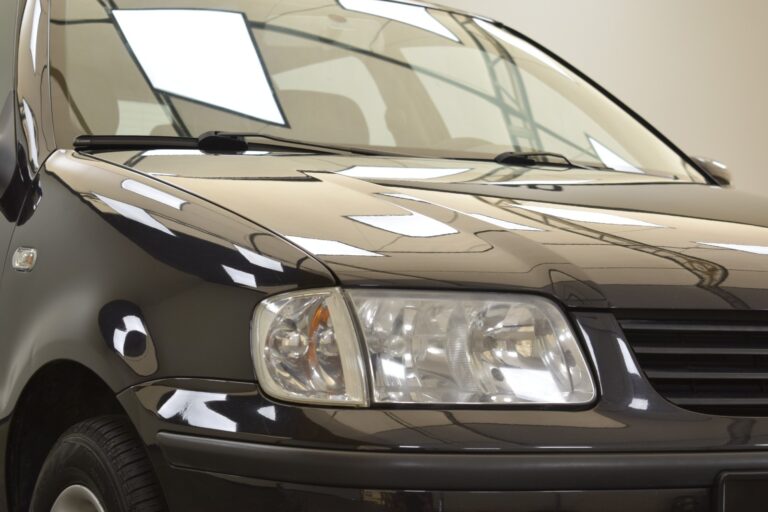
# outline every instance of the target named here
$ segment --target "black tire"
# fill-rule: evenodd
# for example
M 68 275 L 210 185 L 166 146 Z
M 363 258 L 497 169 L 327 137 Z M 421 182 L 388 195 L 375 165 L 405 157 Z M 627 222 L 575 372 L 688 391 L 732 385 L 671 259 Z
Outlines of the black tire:
M 106 512 L 165 512 L 167 508 L 144 446 L 127 418 L 119 416 L 103 416 L 81 422 L 72 427 L 62 435 L 47 456 L 34 490 L 30 512 L 50 512 L 55 501 L 65 489 L 78 485 L 86 487 L 98 500 Z

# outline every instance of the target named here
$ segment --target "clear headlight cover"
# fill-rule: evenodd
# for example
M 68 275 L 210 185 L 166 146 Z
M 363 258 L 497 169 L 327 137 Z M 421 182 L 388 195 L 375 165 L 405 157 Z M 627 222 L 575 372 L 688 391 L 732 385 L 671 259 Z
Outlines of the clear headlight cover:
M 587 404 L 595 398 L 596 390 L 587 364 L 574 334 L 560 309 L 550 301 L 536 296 L 487 293 L 354 290 L 325 289 L 287 294 L 266 299 L 257 307 L 254 318 L 252 350 L 259 383 L 267 394 L 287 401 L 342 406 L 364 406 L 368 403 L 470 405 L 537 404 L 566 405 Z M 373 398 L 368 398 L 365 364 L 361 348 L 367 355 Z M 363 339 L 357 337 L 354 316 Z
M 266 299 L 257 307 L 254 318 L 252 350 L 258 379 L 265 392 L 275 398 L 298 402 L 355 406 L 364 406 L 368 404 L 364 374 L 364 365 L 356 332 L 345 301 L 339 290 L 328 289 L 282 295 Z
M 474 293 L 349 290 L 367 348 L 373 375 L 373 400 L 382 403 L 449 404 L 587 404 L 595 398 L 596 393 L 589 369 L 575 336 L 561 311 L 551 302 L 538 296 Z

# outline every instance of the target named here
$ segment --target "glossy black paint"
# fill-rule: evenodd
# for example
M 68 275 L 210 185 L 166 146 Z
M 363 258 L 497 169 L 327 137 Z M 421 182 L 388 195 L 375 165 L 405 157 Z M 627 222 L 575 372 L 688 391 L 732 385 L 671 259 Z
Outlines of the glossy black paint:
M 647 490 L 642 482 L 627 482 L 625 490 L 596 481 L 591 490 L 530 488 L 509 482 L 508 488 L 485 492 L 439 489 L 377 489 L 374 469 L 365 468 L 373 484 L 362 489 L 316 486 L 172 467 L 158 448 L 157 434 L 169 432 L 274 446 L 359 452 L 426 454 L 654 453 L 747 452 L 759 460 L 768 445 L 768 419 L 708 416 L 680 409 L 661 398 L 644 379 L 612 313 L 616 310 L 768 311 L 765 241 L 768 231 L 763 198 L 707 184 L 561 184 L 553 171 L 548 184 L 526 185 L 524 171 L 489 163 L 287 154 L 154 156 L 140 152 L 77 153 L 52 137 L 47 69 L 31 60 L 30 41 L 35 37 L 38 60 L 43 63 L 48 33 L 33 29 L 34 4 L 28 2 L 20 25 L 15 120 L 15 172 L 0 202 L 0 259 L 3 263 L 0 290 L 0 456 L 6 461 L 19 398 L 34 375 L 56 361 L 74 361 L 93 371 L 114 392 L 147 445 L 171 506 L 179 510 L 489 510 L 708 510 L 714 480 Z M 261 393 L 253 375 L 249 342 L 252 310 L 263 297 L 295 289 L 339 285 L 512 291 L 548 295 L 567 308 L 593 362 L 600 389 L 600 402 L 584 410 L 391 408 L 347 410 L 297 406 L 275 402 Z M 361 179 L 344 172 L 362 166 L 385 169 L 413 167 L 463 171 L 442 179 Z M 378 220 L 405 215 L 446 226 L 442 235 L 417 236 L 384 230 Z M 13 272 L 6 258 L 18 246 L 36 247 L 41 255 L 33 272 Z M 351 255 L 314 253 L 309 238 L 340 242 Z M 7 466 L 0 464 L 0 509 L 5 508 Z M 38 16 L 47 17 L 45 2 Z
M 206 157 L 192 152 L 182 157 L 149 156 L 133 152 L 95 154 L 98 159 L 130 167 L 224 206 L 292 240 L 312 238 L 340 242 L 365 254 L 361 255 L 317 255 L 346 286 L 514 290 L 552 294 L 568 306 L 606 308 L 768 309 L 763 241 L 768 233 L 768 220 L 762 213 L 764 197 L 703 184 L 632 183 L 557 185 L 561 171 L 535 170 L 542 185 L 525 185 L 527 170 L 500 167 L 494 163 L 381 158 L 319 157 L 282 155 Z M 431 168 L 447 177 L 427 179 L 359 179 L 353 176 L 360 167 L 396 176 L 408 167 Z M 416 224 L 424 218 L 445 228 L 437 236 L 403 234 L 394 227 L 387 231 L 386 221 L 409 218 Z
M 110 323 L 108 311 L 118 301 L 135 305 L 157 345 L 158 366 L 151 376 L 194 375 L 216 378 L 253 379 L 248 350 L 249 321 L 254 305 L 267 294 L 292 289 L 305 280 L 316 286 L 329 286 L 335 282 L 316 261 L 272 235 L 235 216 L 188 195 L 173 191 L 185 204 L 181 210 L 155 205 L 121 188 L 121 184 L 133 176 L 121 170 L 90 167 L 78 157 L 62 161 L 57 154 L 50 159 L 39 180 L 44 196 L 31 218 L 14 232 L 13 246 L 33 246 L 39 250 L 39 262 L 31 274 L 8 272 L 2 284 L 5 293 L 0 298 L 0 317 L 7 339 L 20 340 L 6 347 L 0 374 L 8 377 L 2 388 L 6 392 L 0 408 L 6 416 L 21 389 L 18 385 L 50 360 L 67 359 L 85 362 L 115 389 L 122 389 L 136 382 L 136 374 L 118 360 L 114 350 L 106 345 L 114 340 L 102 330 Z M 177 231 L 177 235 L 125 219 L 107 207 L 105 201 L 132 214 L 145 207 Z M 255 250 L 281 264 L 282 272 L 254 266 L 236 248 Z M 235 284 L 224 269 L 228 265 L 255 275 L 260 287 L 257 291 Z M 222 336 L 243 341 L 238 344 L 222 343 Z M 34 314 L 24 314 L 25 305 L 35 303 Z M 175 348 L 158 340 L 173 339 Z M 31 343 L 36 349 L 33 356 L 26 352 Z M 15 375 L 10 368 L 15 367 L 25 376 Z M 76 303 L 76 308 L 62 307 L 67 303 Z
M 118 300 L 105 305 L 99 312 L 99 325 L 102 335 L 108 346 L 124 359 L 127 365 L 133 369 L 138 375 L 147 376 L 154 374 L 158 370 L 158 365 L 155 345 L 140 308 L 131 302 Z
M 150 382 L 125 391 L 119 396 L 123 405 L 142 419 L 142 435 L 148 444 L 155 444 L 157 432 L 169 431 L 283 446 L 331 450 L 489 454 L 585 452 L 681 452 L 746 450 L 768 444 L 768 421 L 761 419 L 733 418 L 703 415 L 676 407 L 659 396 L 640 373 L 637 363 L 613 315 L 606 313 L 580 313 L 575 316 L 579 331 L 588 351 L 594 357 L 601 396 L 598 405 L 579 411 L 498 408 L 482 410 L 433 408 L 429 410 L 388 407 L 380 407 L 369 410 L 346 410 L 295 406 L 276 402 L 263 395 L 254 384 L 191 379 L 173 379 Z

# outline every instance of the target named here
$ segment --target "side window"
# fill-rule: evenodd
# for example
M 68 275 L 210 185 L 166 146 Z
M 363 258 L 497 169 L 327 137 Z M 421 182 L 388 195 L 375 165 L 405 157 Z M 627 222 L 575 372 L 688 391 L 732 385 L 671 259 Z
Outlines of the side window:
M 0 108 L 5 105 L 8 95 L 13 88 L 14 72 L 15 67 L 13 58 L 15 45 L 17 12 L 17 0 L 4 0 L 0 2 Z
M 10 182 L 16 166 L 15 149 L 15 104 L 12 94 L 15 84 L 15 51 L 16 41 L 17 7 L 18 0 L 0 0 L 0 194 L 4 194 Z M 10 234 L 10 223 L 4 222 L 8 217 L 5 202 L 1 202 L 0 210 L 0 264 L 4 262 L 5 250 Z
M 11 94 L 14 87 L 15 65 L 15 47 L 17 12 L 17 0 L 0 0 L 0 193 L 4 192 L 15 164 L 14 151 L 15 143 L 14 120 L 14 103 Z

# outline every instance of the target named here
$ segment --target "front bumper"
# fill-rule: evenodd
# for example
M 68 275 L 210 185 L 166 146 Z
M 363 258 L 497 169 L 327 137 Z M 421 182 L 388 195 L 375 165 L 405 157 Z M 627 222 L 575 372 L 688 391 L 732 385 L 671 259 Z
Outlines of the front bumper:
M 375 484 L 368 487 L 326 486 L 281 482 L 193 470 L 173 469 L 163 479 L 163 486 L 171 510 L 190 512 L 216 511 L 243 512 L 256 510 L 318 512 L 601 512 L 710 512 L 714 510 L 713 501 L 714 493 L 709 487 L 689 488 L 582 490 L 499 491 L 421 490 L 410 486 L 405 489 L 388 490 L 375 483 L 377 475 L 376 468 L 365 466 L 358 468 L 358 473 L 365 474 Z M 625 486 L 638 485 L 628 481 Z M 324 472 L 333 472 L 325 467 Z
M 575 318 L 595 367 L 602 396 L 593 408 L 582 410 L 444 410 L 384 409 L 344 410 L 284 405 L 265 398 L 253 383 L 175 379 L 150 383 L 124 391 L 119 397 L 146 442 L 172 510 L 199 511 L 219 510 L 396 511 L 595 511 L 713 511 L 719 475 L 727 471 L 768 471 L 768 418 L 741 418 L 704 415 L 678 408 L 657 394 L 642 375 L 615 319 L 610 314 L 584 313 Z
M 757 472 L 768 466 L 768 452 L 586 454 L 481 455 L 463 454 L 416 454 L 334 451 L 273 446 L 160 432 L 158 444 L 175 480 L 183 482 L 180 491 L 171 491 L 170 501 L 180 510 L 243 510 L 269 505 L 275 510 L 348 511 L 439 511 L 443 512 L 582 511 L 612 510 L 654 512 L 700 512 L 716 510 L 717 482 L 724 471 Z
M 472 491 L 623 490 L 633 487 L 659 489 L 671 486 L 685 488 L 711 488 L 724 470 L 741 472 L 762 471 L 768 466 L 768 452 L 667 453 L 495 454 L 427 454 L 321 450 L 258 444 L 161 432 L 156 438 L 166 461 L 172 466 L 214 473 L 299 484 L 366 489 L 435 489 L 457 491 Z

